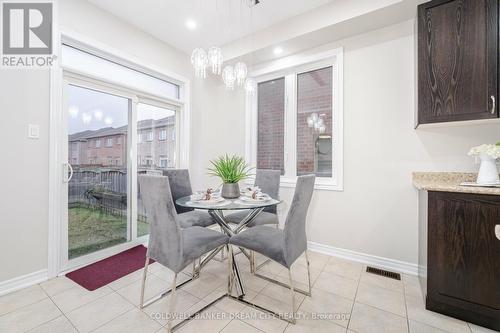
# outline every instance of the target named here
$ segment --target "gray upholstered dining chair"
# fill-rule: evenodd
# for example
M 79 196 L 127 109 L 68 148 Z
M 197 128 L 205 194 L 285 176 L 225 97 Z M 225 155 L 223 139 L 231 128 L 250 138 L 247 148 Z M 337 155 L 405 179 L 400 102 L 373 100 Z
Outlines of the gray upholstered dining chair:
M 279 192 L 281 172 L 280 170 L 257 169 L 256 171 L 255 186 L 259 186 L 263 193 L 270 195 L 274 199 L 279 199 Z M 254 220 L 247 225 L 247 227 L 253 227 L 259 225 L 279 225 L 279 222 L 276 205 L 270 207 L 266 207 L 260 214 L 256 216 Z M 245 218 L 248 213 L 245 211 L 240 211 L 227 215 L 226 217 L 229 222 L 237 224 L 238 223 Z
M 144 307 L 144 293 L 149 262 L 151 258 L 174 272 L 174 276 L 171 289 L 170 307 L 169 311 L 171 315 L 168 321 L 168 330 L 171 331 L 171 323 L 175 305 L 175 292 L 177 284 L 177 275 L 186 267 L 207 252 L 226 246 L 228 242 L 228 236 L 213 230 L 197 226 L 181 228 L 172 197 L 168 178 L 164 176 L 143 176 L 138 177 L 143 201 L 150 225 L 150 231 L 148 247 L 142 281 L 140 300 L 140 308 Z
M 309 296 L 311 295 L 311 284 L 309 266 L 309 260 L 307 256 L 307 240 L 305 226 L 308 209 L 314 189 L 315 175 L 298 176 L 294 195 L 286 220 L 283 230 L 272 228 L 268 226 L 255 226 L 231 237 L 229 243 L 235 246 L 244 248 L 261 254 L 280 264 L 288 269 L 289 275 L 290 285 L 286 285 L 274 280 L 267 278 L 270 281 L 290 288 L 293 316 L 291 322 L 295 324 L 295 306 L 294 291 L 298 291 Z M 294 288 L 291 272 L 291 266 L 304 252 L 306 256 L 308 275 L 309 291 L 305 292 Z M 233 259 L 231 246 L 229 258 Z M 229 283 L 229 293 L 232 288 L 232 283 Z M 233 277 L 229 279 L 232 281 Z
M 183 207 L 175 204 L 176 200 L 182 197 L 188 196 L 193 193 L 190 181 L 189 171 L 186 169 L 169 169 L 163 171 L 163 175 L 169 177 L 170 188 L 178 216 L 179 221 L 182 228 L 185 228 L 193 226 L 207 227 L 216 223 L 210 215 L 205 211 L 197 211 L 191 208 Z

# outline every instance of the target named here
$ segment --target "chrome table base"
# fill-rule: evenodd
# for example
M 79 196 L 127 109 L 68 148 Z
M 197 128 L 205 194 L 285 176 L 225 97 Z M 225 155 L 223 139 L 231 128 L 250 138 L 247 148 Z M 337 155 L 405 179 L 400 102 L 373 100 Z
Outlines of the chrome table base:
M 145 302 L 144 301 L 144 289 L 147 272 L 147 268 L 149 261 L 147 257 L 143 277 L 143 285 L 141 291 L 140 309 L 151 304 L 172 293 L 172 297 L 174 300 L 175 293 L 175 289 L 181 287 L 190 282 L 198 278 L 202 268 L 220 252 L 226 247 L 228 258 L 229 271 L 228 286 L 228 292 L 222 295 L 174 326 L 169 328 L 169 331 L 173 332 L 195 318 L 203 311 L 225 298 L 231 299 L 266 313 L 272 316 L 293 324 L 296 321 L 292 314 L 280 314 L 254 303 L 245 300 L 245 293 L 238 266 L 234 258 L 234 254 L 232 250 L 227 244 L 212 251 L 196 265 L 196 260 L 193 267 L 193 272 L 190 278 L 179 284 L 175 284 L 176 276 L 172 289 L 167 290 Z M 222 211 L 218 210 L 209 210 L 209 213 L 220 226 L 223 231 L 229 236 L 236 234 L 244 229 L 264 208 L 259 208 L 251 211 L 233 230 L 225 218 Z M 250 260 L 253 272 L 255 271 L 253 251 L 248 251 L 242 248 L 238 249 Z M 288 288 L 291 287 L 278 281 L 273 280 L 259 274 L 255 274 L 255 276 L 274 282 Z M 232 296 L 232 290 L 234 283 L 236 287 L 237 296 Z M 293 285 L 291 289 L 293 299 L 293 291 L 304 293 L 306 292 L 293 288 Z M 292 302 L 292 310 L 296 307 Z

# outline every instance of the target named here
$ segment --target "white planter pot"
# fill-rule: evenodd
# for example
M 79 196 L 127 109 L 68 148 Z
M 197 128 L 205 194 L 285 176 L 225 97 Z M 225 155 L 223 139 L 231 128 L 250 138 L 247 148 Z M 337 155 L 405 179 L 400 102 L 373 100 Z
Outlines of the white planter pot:
M 495 159 L 490 156 L 485 154 L 481 154 L 480 157 L 481 162 L 479 171 L 477 179 L 477 184 L 491 185 L 492 184 L 499 184 L 500 180 L 498 171 Z

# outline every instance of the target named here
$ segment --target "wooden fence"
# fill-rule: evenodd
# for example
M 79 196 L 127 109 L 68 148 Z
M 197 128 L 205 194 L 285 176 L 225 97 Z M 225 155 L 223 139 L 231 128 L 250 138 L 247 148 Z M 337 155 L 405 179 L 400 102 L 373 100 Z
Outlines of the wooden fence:
M 127 213 L 127 186 L 128 178 L 126 169 L 97 168 L 95 169 L 75 169 L 68 188 L 68 201 L 69 207 L 85 207 L 93 209 L 99 209 L 103 211 L 114 215 L 125 216 Z M 146 223 L 146 214 L 141 200 L 139 195 L 137 207 L 138 220 Z

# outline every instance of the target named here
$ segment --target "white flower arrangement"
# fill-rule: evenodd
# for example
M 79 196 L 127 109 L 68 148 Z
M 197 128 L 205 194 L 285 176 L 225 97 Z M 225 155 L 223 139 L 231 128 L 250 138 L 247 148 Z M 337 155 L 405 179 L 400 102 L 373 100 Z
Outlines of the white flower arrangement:
M 471 148 L 468 154 L 468 155 L 473 156 L 479 156 L 482 154 L 484 154 L 494 159 L 499 159 L 500 157 L 500 145 L 496 144 L 483 144 L 478 146 Z

